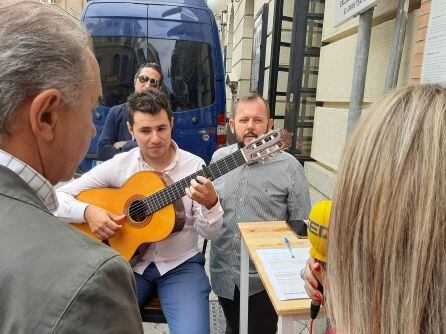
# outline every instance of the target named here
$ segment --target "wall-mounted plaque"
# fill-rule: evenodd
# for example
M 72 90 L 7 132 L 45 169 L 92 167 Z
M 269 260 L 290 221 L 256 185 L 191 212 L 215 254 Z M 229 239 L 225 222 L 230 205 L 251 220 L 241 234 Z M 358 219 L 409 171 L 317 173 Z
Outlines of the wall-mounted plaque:
M 421 82 L 424 84 L 431 83 L 437 83 L 446 85 L 446 2 L 443 0 L 432 0 L 431 5 L 431 9 L 427 34 L 425 43 L 425 47 L 422 68 Z

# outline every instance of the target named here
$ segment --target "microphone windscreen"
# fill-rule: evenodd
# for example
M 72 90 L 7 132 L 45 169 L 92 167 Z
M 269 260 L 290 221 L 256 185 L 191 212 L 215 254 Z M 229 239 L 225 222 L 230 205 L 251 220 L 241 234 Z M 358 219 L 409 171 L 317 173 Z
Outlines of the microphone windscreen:
M 312 245 L 310 251 L 310 255 L 317 260 L 325 263 L 327 260 L 328 236 L 329 225 L 330 215 L 332 205 L 332 201 L 322 201 L 314 205 L 311 211 L 309 216 L 308 231 L 308 238 Z

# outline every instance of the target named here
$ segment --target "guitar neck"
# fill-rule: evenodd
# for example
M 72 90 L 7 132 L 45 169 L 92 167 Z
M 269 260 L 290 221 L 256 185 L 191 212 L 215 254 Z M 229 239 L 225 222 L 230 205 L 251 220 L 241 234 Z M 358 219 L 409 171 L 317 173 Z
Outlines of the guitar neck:
M 194 173 L 155 193 L 144 200 L 148 208 L 148 215 L 152 214 L 172 203 L 180 199 L 186 195 L 185 188 L 189 187 L 191 180 L 196 179 L 197 176 L 203 176 L 212 181 L 234 169 L 246 163 L 246 159 L 241 150 L 237 150 L 237 151 L 213 163 Z

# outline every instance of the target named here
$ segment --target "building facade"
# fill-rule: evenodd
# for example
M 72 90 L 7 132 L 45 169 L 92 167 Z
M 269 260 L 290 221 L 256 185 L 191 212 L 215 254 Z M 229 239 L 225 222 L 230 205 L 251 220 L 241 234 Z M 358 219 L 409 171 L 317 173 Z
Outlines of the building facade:
M 339 26 L 333 25 L 336 1 L 312 0 L 226 0 L 226 10 L 216 14 L 221 23 L 223 44 L 226 63 L 227 89 L 227 104 L 229 114 L 234 99 L 258 87 L 253 82 L 257 79 L 259 42 L 264 49 L 263 84 L 259 92 L 270 102 L 275 120 L 275 127 L 285 127 L 293 132 L 296 139 L 292 152 L 303 163 L 310 186 L 311 200 L 313 204 L 321 200 L 332 198 L 338 169 L 347 137 L 347 124 L 358 33 L 358 16 Z M 399 0 L 378 0 L 374 10 L 363 105 L 364 108 L 378 99 L 383 94 L 391 50 Z M 402 86 L 420 81 L 423 62 L 424 44 L 429 22 L 429 13 L 432 0 L 411 0 L 397 85 Z M 256 21 L 266 7 L 268 12 L 263 35 L 258 32 Z M 281 27 L 279 42 L 277 36 L 277 27 Z
M 41 2 L 46 3 L 53 5 L 58 9 L 78 20 L 80 20 L 81 14 L 84 7 L 87 2 L 87 0 L 40 0 Z

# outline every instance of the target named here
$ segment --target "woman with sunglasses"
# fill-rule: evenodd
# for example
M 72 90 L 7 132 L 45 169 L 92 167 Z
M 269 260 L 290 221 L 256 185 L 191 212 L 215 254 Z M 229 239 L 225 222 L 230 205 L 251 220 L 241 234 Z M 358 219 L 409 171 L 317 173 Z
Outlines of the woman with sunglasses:
M 103 130 L 98 140 L 98 155 L 101 160 L 107 160 L 112 158 L 115 154 L 128 151 L 137 146 L 137 143 L 133 139 L 128 130 L 127 124 L 128 122 L 128 115 L 127 102 L 113 107 L 112 107 L 106 119 Z M 146 63 L 141 65 L 135 75 L 134 82 L 135 92 L 139 93 L 145 90 L 161 90 L 163 83 L 163 76 L 161 68 L 157 63 Z

